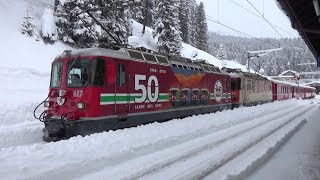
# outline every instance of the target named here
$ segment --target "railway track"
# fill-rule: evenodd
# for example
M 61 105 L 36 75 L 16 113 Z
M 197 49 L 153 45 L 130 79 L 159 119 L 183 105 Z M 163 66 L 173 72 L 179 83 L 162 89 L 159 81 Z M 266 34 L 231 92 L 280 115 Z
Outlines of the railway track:
M 294 108 L 289 111 L 286 110 L 279 113 L 275 113 L 269 116 L 260 118 L 250 122 L 250 124 L 246 126 L 243 124 L 238 125 L 243 127 L 233 127 L 228 129 L 218 133 L 214 133 L 206 137 L 202 137 L 201 139 L 195 139 L 182 145 L 173 151 L 182 150 L 188 147 L 193 147 L 184 152 L 181 153 L 177 156 L 170 157 L 169 155 L 165 161 L 161 160 L 149 167 L 141 171 L 135 173 L 124 179 L 135 179 L 142 178 L 151 179 L 155 178 L 176 179 L 200 179 L 205 177 L 221 167 L 237 156 L 244 152 L 251 147 L 283 127 L 299 116 L 309 111 L 308 107 L 300 109 Z M 178 173 L 176 167 L 183 167 Z M 226 149 L 225 153 L 221 153 L 221 149 Z M 228 133 L 228 135 L 223 136 L 224 133 Z M 291 113 L 289 117 L 287 113 Z M 165 153 L 171 154 L 169 151 Z M 211 157 L 207 156 L 211 154 Z M 259 135 L 254 136 L 255 134 Z
M 169 144 L 164 148 L 160 148 L 156 151 L 149 152 L 145 150 L 138 149 L 133 153 L 127 156 L 123 154 L 121 155 L 122 159 L 112 162 L 111 158 L 108 163 L 101 165 L 104 168 L 99 172 L 90 172 L 88 177 L 105 177 L 121 179 L 176 179 L 194 179 L 203 178 L 207 175 L 212 173 L 248 149 L 287 125 L 301 115 L 302 115 L 310 110 L 310 106 L 303 107 L 301 106 L 298 106 L 278 111 L 272 114 L 268 115 L 243 123 L 203 136 L 191 139 L 187 141 L 177 144 Z M 207 162 L 209 153 L 214 157 L 221 157 L 221 159 L 215 159 Z M 242 148 L 233 148 L 232 144 L 242 140 L 238 146 Z M 131 169 L 128 173 L 124 175 L 120 172 L 124 169 Z M 221 154 L 222 149 L 230 150 L 230 152 L 226 154 Z M 258 134 L 253 138 L 249 138 L 255 134 Z M 145 163 L 146 166 L 137 166 Z M 199 170 L 200 167 L 206 170 Z M 299 122 L 303 122 L 302 120 L 298 120 Z M 204 163 L 206 167 L 202 167 Z M 198 163 L 195 163 L 198 158 Z
M 177 136 L 170 136 L 161 140 L 155 140 L 154 143 L 135 147 L 131 147 L 124 151 L 119 151 L 112 153 L 108 153 L 104 156 L 97 156 L 93 154 L 92 159 L 84 161 L 80 159 L 49 166 L 39 171 L 32 172 L 24 177 L 32 179 L 37 179 L 41 178 L 50 179 L 64 178 L 71 179 L 105 178 L 120 179 L 148 179 L 153 178 L 164 179 L 173 179 L 204 178 L 208 175 L 217 174 L 225 165 L 234 160 L 246 151 L 262 140 L 278 131 L 291 122 L 293 118 L 308 112 L 313 105 L 304 106 L 300 104 L 291 106 L 286 108 L 280 104 L 278 109 L 273 112 L 269 109 L 259 112 L 250 112 L 246 114 L 239 119 L 223 123 L 224 119 L 219 123 L 208 126 L 193 132 Z M 61 142 L 39 145 L 36 147 L 46 150 L 46 146 L 55 146 L 58 148 L 64 144 L 68 144 L 68 140 Z M 255 134 L 259 135 L 252 141 L 248 145 L 248 139 Z M 221 159 L 212 159 L 212 161 L 206 162 L 211 157 L 225 157 Z M 251 110 L 251 108 L 240 108 L 239 111 Z M 209 168 L 203 168 L 204 164 L 208 165 L 209 162 Z M 223 152 L 228 150 L 228 154 L 218 154 Z M 238 142 L 236 147 L 231 145 Z M 201 174 L 191 173 L 195 171 Z M 78 141 L 82 140 L 79 136 Z M 239 142 L 239 139 L 244 141 Z

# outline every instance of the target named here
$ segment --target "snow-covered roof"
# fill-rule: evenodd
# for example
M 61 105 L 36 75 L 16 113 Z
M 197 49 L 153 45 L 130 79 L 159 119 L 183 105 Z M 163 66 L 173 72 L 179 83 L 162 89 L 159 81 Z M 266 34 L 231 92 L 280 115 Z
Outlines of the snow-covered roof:
M 106 56 L 114 58 L 125 59 L 130 59 L 130 58 L 126 52 L 120 49 L 121 50 L 115 50 L 103 48 L 84 48 L 86 49 L 81 49 L 71 50 L 70 52 L 70 56 Z
M 300 74 L 299 73 L 295 71 L 291 70 L 287 70 L 278 75 L 283 77 L 285 76 L 288 77 L 291 75 L 285 75 L 288 73 L 292 73 L 296 76 Z
M 291 83 L 286 81 L 282 81 L 274 79 L 273 79 L 270 77 L 268 77 L 269 80 L 273 82 L 278 83 L 289 85 L 297 85 L 295 83 Z
M 308 85 L 319 84 L 320 86 L 320 81 L 311 81 L 313 82 L 304 83 L 304 85 Z

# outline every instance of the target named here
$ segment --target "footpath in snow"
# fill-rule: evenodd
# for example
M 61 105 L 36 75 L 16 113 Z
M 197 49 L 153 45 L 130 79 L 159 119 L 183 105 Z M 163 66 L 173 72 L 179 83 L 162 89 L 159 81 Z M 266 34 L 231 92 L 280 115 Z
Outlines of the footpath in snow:
M 276 179 L 287 180 L 320 180 L 320 117 L 320 110 L 318 107 L 314 114 L 308 118 L 306 123 L 301 127 L 299 131 L 292 136 L 274 155 L 268 158 L 264 159 L 265 163 L 257 168 L 253 169 L 247 173 L 237 178 L 242 180 L 257 180 L 255 179 L 264 180 Z

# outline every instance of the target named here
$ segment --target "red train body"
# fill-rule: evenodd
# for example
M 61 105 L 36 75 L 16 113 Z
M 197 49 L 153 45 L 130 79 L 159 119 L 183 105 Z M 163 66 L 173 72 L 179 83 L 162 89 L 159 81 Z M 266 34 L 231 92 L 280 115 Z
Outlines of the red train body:
M 50 91 L 46 105 L 48 109 L 45 114 L 44 140 L 48 141 L 75 135 L 84 135 L 107 130 L 123 128 L 156 121 L 162 121 L 189 116 L 194 114 L 207 113 L 231 108 L 230 76 L 216 67 L 203 61 L 193 62 L 189 60 L 172 58 L 168 61 L 167 57 L 128 49 L 116 50 L 101 49 L 95 48 L 69 52 L 55 59 L 52 65 Z
M 43 140 L 48 141 L 53 141 L 77 135 L 87 135 L 92 133 L 134 126 L 157 121 L 164 121 L 176 118 L 180 118 L 196 114 L 208 113 L 245 105 L 249 106 L 277 100 L 289 99 L 294 97 L 311 98 L 316 94 L 314 88 L 305 88 L 268 80 L 267 78 L 252 73 L 234 72 L 230 74 L 204 61 L 194 61 L 176 57 L 167 58 L 166 56 L 129 49 L 112 50 L 108 49 L 93 48 L 73 51 L 66 51 L 52 62 L 51 79 L 48 100 L 44 102 L 47 109 L 42 115 L 45 126 Z
M 280 81 L 274 81 L 273 79 L 272 83 L 272 87 L 273 101 L 281 100 L 285 100 L 290 99 L 294 97 L 295 97 L 294 92 L 294 86 L 292 84 Z

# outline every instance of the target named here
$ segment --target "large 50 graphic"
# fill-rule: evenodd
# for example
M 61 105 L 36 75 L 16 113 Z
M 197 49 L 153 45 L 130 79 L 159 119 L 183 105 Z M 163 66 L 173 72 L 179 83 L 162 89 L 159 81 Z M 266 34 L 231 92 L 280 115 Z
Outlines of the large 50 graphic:
M 146 101 L 147 97 L 150 102 L 155 102 L 158 100 L 159 96 L 159 83 L 157 77 L 152 75 L 147 79 L 147 78 L 146 75 L 140 75 L 136 74 L 135 77 L 135 90 L 137 91 L 141 90 L 142 94 L 143 95 L 139 98 L 136 97 L 135 100 L 136 103 L 141 103 L 145 101 Z M 147 87 L 144 86 L 146 85 L 141 84 L 141 81 L 145 81 L 147 80 Z M 154 93 L 152 93 L 152 86 L 154 86 Z

